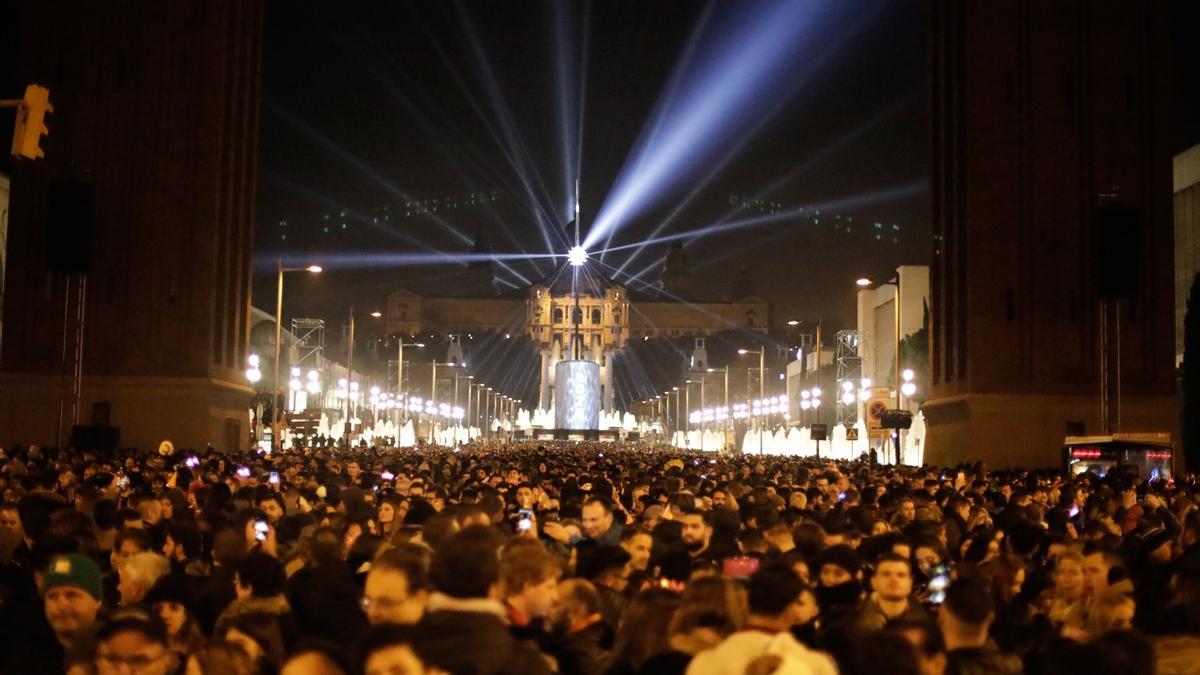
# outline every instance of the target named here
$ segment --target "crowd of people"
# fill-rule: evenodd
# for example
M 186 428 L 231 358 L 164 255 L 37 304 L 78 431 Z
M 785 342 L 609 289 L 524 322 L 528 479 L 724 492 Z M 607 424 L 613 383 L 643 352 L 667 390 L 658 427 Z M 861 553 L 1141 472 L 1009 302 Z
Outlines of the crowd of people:
M 915 468 L 792 458 L 702 454 L 646 445 L 513 442 L 455 448 L 288 449 L 274 454 L 178 450 L 147 453 L 13 447 L 0 460 L 0 673 L 369 674 L 785 674 L 1182 673 L 1200 669 L 1200 487 L 1190 480 L 1150 481 L 1118 472 L 1069 476 L 1056 471 L 989 471 L 984 465 Z

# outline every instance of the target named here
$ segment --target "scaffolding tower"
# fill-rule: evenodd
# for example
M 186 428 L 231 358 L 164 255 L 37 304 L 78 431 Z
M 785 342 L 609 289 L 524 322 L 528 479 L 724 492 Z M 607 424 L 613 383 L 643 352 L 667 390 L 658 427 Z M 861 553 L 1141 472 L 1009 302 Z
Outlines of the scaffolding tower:
M 849 427 L 857 423 L 858 419 L 859 402 L 857 394 L 861 377 L 861 358 L 858 352 L 858 338 L 857 331 L 843 330 L 836 333 L 836 350 L 835 354 L 837 390 L 835 411 L 837 424 Z M 846 392 L 844 382 L 852 383 L 850 392 L 854 394 L 854 402 L 848 405 L 843 402 L 843 397 Z
M 314 368 L 319 367 L 325 345 L 325 323 L 322 319 L 304 318 L 294 318 L 291 323 L 291 331 L 296 340 L 295 347 L 297 354 L 297 359 L 293 366 Z

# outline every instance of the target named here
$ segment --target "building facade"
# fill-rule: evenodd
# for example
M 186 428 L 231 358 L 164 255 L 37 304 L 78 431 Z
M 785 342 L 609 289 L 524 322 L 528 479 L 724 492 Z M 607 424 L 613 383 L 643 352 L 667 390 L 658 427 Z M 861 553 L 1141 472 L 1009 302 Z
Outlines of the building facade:
M 169 438 L 179 447 L 246 447 L 250 390 L 245 379 L 250 310 L 250 289 L 263 3 L 259 0 L 182 0 L 165 4 L 148 0 L 94 4 L 57 0 L 28 0 L 21 3 L 18 57 L 13 80 L 47 85 L 54 108 L 43 143 L 45 159 L 13 162 L 3 348 L 0 357 L 0 443 L 64 443 L 72 422 L 119 431 L 120 445 L 148 449 Z M 49 231 L 50 185 L 65 178 L 91 185 L 87 221 L 70 223 L 79 230 L 57 240 Z M 82 269 L 64 273 L 51 264 L 60 247 L 81 244 L 91 251 Z M 61 422 L 58 411 L 75 400 L 67 379 L 78 385 L 79 406 Z M 81 343 L 81 358 L 63 357 L 64 336 Z
M 426 334 L 506 333 L 527 335 L 541 354 L 540 387 L 541 407 L 548 408 L 553 398 L 555 365 L 572 356 L 573 314 L 576 310 L 576 299 L 568 287 L 558 284 L 535 283 L 522 294 L 483 298 L 426 298 L 403 288 L 387 296 L 385 320 L 387 333 Z M 581 357 L 595 362 L 601 366 L 602 401 L 605 409 L 612 409 L 614 392 L 612 355 L 621 351 L 629 341 L 660 337 L 704 336 L 740 327 L 765 334 L 768 326 L 769 304 L 753 296 L 734 302 L 689 302 L 669 300 L 631 292 L 620 284 L 609 283 L 581 291 L 578 298 Z
M 937 0 L 931 4 L 932 223 L 937 250 L 931 265 L 931 398 L 923 407 L 929 425 L 925 461 L 944 465 L 981 458 L 991 466 L 1055 466 L 1064 435 L 1102 432 L 1101 372 L 1104 362 L 1112 364 L 1121 388 L 1115 430 L 1171 432 L 1178 439 L 1174 370 L 1173 253 L 1170 134 L 1170 32 L 1164 4 L 1107 0 L 1067 3 L 971 3 Z M 1101 207 L 1114 204 L 1134 214 L 1127 224 L 1134 242 L 1118 264 L 1099 265 Z M 1135 271 L 1132 287 L 1102 319 L 1100 290 L 1109 274 Z M 1117 322 L 1116 360 L 1102 358 L 1103 335 Z
M 895 376 L 896 340 L 895 316 L 897 289 L 900 297 L 900 336 L 902 340 L 923 328 L 929 294 L 929 266 L 902 266 L 897 269 L 898 286 L 890 284 L 881 284 L 873 288 L 861 288 L 857 294 L 857 329 L 861 376 L 870 379 L 875 386 L 889 386 Z M 914 364 L 901 363 L 901 368 L 910 367 Z M 917 385 L 928 388 L 928 381 Z
M 1173 163 L 1175 255 L 1175 330 L 1176 364 L 1182 364 L 1184 344 L 1184 320 L 1193 279 L 1200 271 L 1200 144 L 1176 156 Z

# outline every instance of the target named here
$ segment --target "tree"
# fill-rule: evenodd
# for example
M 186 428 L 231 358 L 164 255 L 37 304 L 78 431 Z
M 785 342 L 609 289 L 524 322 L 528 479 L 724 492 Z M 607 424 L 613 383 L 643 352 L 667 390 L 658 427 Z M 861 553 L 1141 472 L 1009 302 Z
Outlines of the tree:
M 1187 469 L 1194 469 L 1200 466 L 1200 273 L 1193 277 L 1189 292 L 1184 323 L 1184 343 L 1181 384 L 1182 396 L 1181 424 L 1183 453 Z
M 916 392 L 910 400 L 919 405 L 928 399 L 931 384 L 929 370 L 929 316 L 928 305 L 924 302 L 922 326 L 919 330 L 901 339 L 899 348 L 902 368 L 912 369 L 914 373 L 914 380 L 917 386 Z M 895 360 L 893 359 L 886 380 L 887 386 L 894 387 Z

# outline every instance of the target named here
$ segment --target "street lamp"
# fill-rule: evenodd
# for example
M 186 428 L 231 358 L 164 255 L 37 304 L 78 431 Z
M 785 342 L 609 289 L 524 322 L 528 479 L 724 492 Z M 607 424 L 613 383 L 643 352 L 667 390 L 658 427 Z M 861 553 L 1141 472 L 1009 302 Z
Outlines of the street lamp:
M 348 394 L 346 398 L 346 417 L 344 423 L 344 430 L 348 449 L 350 445 L 352 429 L 351 419 L 352 401 L 358 398 L 353 390 L 358 386 L 353 379 L 353 360 L 355 336 L 355 327 L 356 313 L 352 305 L 349 309 L 349 319 L 347 365 Z M 378 311 L 372 311 L 366 314 L 372 318 L 380 318 L 383 314 Z
M 440 363 L 435 360 L 432 363 L 431 400 L 436 403 L 437 370 L 439 365 L 446 367 L 459 367 L 458 363 L 452 362 Z M 457 380 L 455 386 L 456 395 L 454 404 L 457 405 Z M 436 419 L 435 417 L 434 426 L 434 433 L 436 433 L 437 425 Z
M 410 347 L 424 348 L 426 344 L 422 342 L 410 343 L 404 343 L 402 335 L 397 338 L 398 353 L 397 368 L 397 386 L 396 390 L 397 394 L 402 393 L 403 382 L 402 378 L 403 358 L 403 347 Z
M 916 392 L 916 386 L 914 381 L 915 375 L 913 370 L 909 369 L 905 369 L 902 373 L 903 383 L 900 388 L 901 392 L 905 397 L 910 399 Z
M 272 450 L 279 449 L 279 409 L 280 387 L 281 351 L 281 335 L 284 274 L 288 272 L 307 272 L 315 274 L 321 272 L 322 268 L 317 265 L 295 268 L 284 268 L 281 258 L 277 258 L 277 302 L 275 318 L 275 345 L 273 369 L 272 406 Z
M 759 382 L 760 386 L 759 399 L 765 398 L 764 390 L 765 372 L 765 349 L 751 350 L 742 348 L 737 350 L 738 355 L 755 354 L 759 354 Z M 759 454 L 763 454 L 762 422 L 761 417 L 758 419 L 759 443 Z
M 675 420 L 673 435 L 674 437 L 674 432 L 680 431 L 680 416 L 681 400 L 678 386 L 672 386 L 672 392 L 674 393 L 676 401 Z
M 719 371 L 723 372 L 724 381 L 723 394 L 723 401 L 722 405 L 728 414 L 729 402 L 729 368 L 727 364 L 725 367 L 719 369 L 709 368 L 705 371 L 710 373 Z M 727 415 L 722 426 L 726 431 L 731 420 Z

